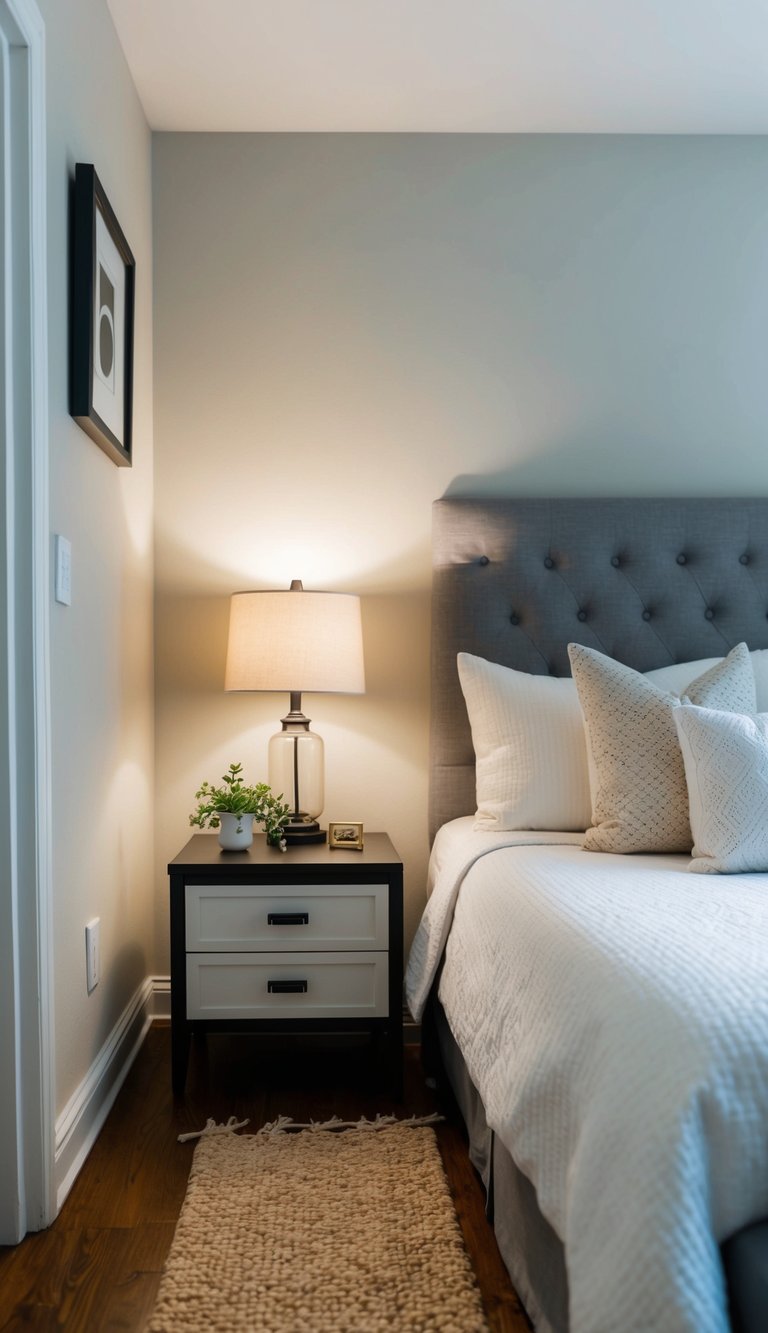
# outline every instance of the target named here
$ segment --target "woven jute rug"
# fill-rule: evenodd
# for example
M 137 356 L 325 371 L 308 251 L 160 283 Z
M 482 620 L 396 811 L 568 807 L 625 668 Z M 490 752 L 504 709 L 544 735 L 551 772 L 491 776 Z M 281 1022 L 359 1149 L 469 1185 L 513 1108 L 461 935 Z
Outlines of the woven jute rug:
M 208 1133 L 196 1148 L 186 1195 L 148 1333 L 386 1333 L 486 1333 L 488 1326 L 457 1221 L 433 1129 L 399 1123 L 340 1129 L 316 1128 L 293 1133 L 280 1125 L 255 1134 Z

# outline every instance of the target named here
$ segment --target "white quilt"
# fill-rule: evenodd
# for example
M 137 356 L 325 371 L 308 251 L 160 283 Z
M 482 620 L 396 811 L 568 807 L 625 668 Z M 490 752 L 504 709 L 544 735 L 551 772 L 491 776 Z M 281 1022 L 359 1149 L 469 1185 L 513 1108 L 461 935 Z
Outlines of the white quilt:
M 492 1127 L 536 1189 L 540 1208 L 566 1246 L 572 1333 L 726 1333 L 728 1321 L 718 1243 L 752 1220 L 768 1217 L 768 875 L 691 876 L 684 856 L 626 856 L 584 852 L 575 834 L 481 834 L 471 831 L 472 820 L 453 821 L 438 835 L 431 865 L 432 892 L 408 962 L 407 987 L 410 1006 L 418 1018 L 445 945 L 440 998 Z

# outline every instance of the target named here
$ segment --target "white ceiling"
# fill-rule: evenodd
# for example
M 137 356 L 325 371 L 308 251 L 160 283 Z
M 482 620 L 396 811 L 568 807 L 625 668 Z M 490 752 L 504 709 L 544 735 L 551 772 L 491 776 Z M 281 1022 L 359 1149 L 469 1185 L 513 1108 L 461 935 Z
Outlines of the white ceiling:
M 107 0 L 150 124 L 154 129 L 198 131 L 344 131 L 704 133 L 768 133 L 768 0 Z

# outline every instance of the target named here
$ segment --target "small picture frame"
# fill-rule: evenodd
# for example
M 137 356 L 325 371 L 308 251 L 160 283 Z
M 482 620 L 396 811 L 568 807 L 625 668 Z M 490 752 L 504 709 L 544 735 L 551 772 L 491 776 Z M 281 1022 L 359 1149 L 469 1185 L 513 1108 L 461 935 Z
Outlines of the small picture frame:
M 364 847 L 363 823 L 354 821 L 329 822 L 328 831 L 328 844 L 330 849 L 358 850 L 362 851 Z
M 135 259 L 92 164 L 76 163 L 74 188 L 71 303 L 70 388 L 70 414 L 86 433 L 100 446 L 117 466 L 132 466 L 132 412 Z

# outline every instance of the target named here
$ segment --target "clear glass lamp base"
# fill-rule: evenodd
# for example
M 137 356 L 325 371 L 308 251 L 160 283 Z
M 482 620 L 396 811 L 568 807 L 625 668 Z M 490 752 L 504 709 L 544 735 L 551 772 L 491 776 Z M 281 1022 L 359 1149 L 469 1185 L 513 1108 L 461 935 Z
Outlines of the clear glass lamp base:
M 282 721 L 282 730 L 270 739 L 268 750 L 268 774 L 270 789 L 290 806 L 291 815 L 283 831 L 287 845 L 318 843 L 326 841 L 326 832 L 320 829 L 317 819 L 324 806 L 324 747 L 322 738 L 309 730 L 309 721 L 301 712 L 293 711 Z

